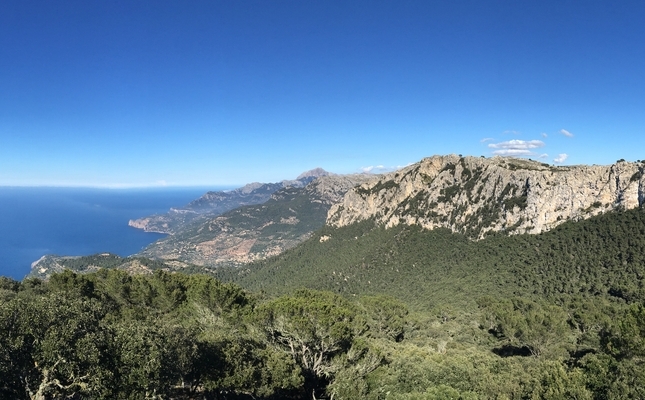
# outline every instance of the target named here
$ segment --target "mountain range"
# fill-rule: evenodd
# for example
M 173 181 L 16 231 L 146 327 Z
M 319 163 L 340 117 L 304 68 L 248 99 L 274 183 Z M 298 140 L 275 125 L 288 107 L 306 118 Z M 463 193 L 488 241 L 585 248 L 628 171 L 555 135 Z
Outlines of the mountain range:
M 206 349 L 221 349 L 223 356 L 209 353 L 208 360 L 217 360 L 213 384 L 201 390 L 219 390 L 220 398 L 421 399 L 602 399 L 645 398 L 645 213 L 643 209 L 643 162 L 620 161 L 608 166 L 553 166 L 526 159 L 447 156 L 432 157 L 385 175 L 322 176 L 301 187 L 280 187 L 263 204 L 245 205 L 214 216 L 198 217 L 136 256 L 122 257 L 107 254 L 79 257 L 45 257 L 32 269 L 33 276 L 44 278 L 63 269 L 86 273 L 62 272 L 45 282 L 29 278 L 21 283 L 0 280 L 0 296 L 16 299 L 4 318 L 10 347 L 24 340 L 13 331 L 15 317 L 22 315 L 25 298 L 53 295 L 45 310 L 69 310 L 61 295 L 81 297 L 81 306 L 102 305 L 116 311 L 94 325 L 103 327 L 111 321 L 125 321 L 107 332 L 124 332 L 116 343 L 154 343 L 165 337 L 163 349 L 177 347 L 195 352 L 159 357 L 153 352 L 148 360 L 178 360 L 192 375 Z M 40 307 L 25 317 L 24 332 L 32 332 L 32 326 L 59 326 L 40 322 Z M 317 354 L 318 365 L 302 355 L 323 347 L 331 352 Z M 298 376 L 289 386 L 273 377 Z M 297 363 L 302 374 L 288 372 L 287 363 Z M 135 347 L 137 356 L 149 357 L 145 346 Z M 193 327 L 199 341 L 185 339 L 193 331 L 185 327 Z M 177 386 L 167 390 L 185 390 L 182 379 Z M 69 322 L 65 320 L 60 331 L 69 332 Z M 86 332 L 85 322 L 72 332 Z M 24 365 L 39 367 L 29 357 Z M 340 334 L 345 342 L 329 342 Z M 126 366 L 129 358 L 113 358 Z M 262 389 L 268 381 L 276 391 Z M 105 348 L 131 349 L 122 345 Z M 65 341 L 58 348 L 68 351 Z
M 154 232 L 172 234 L 182 230 L 190 223 L 196 220 L 200 220 L 215 216 L 242 206 L 266 203 L 277 190 L 285 188 L 301 188 L 317 178 L 331 174 L 320 167 L 300 174 L 295 180 L 285 180 L 275 183 L 263 183 L 255 182 L 247 184 L 240 188 L 228 191 L 209 191 L 199 198 L 182 207 L 171 208 L 167 214 L 154 215 L 129 221 L 130 226 L 141 229 L 147 232 Z
M 640 207 L 645 203 L 645 162 L 630 163 L 623 160 L 609 166 L 555 166 L 525 159 L 498 157 L 489 158 L 449 155 L 431 157 L 350 190 L 342 201 L 331 208 L 327 223 L 339 227 L 369 219 L 389 227 L 400 224 L 417 225 L 429 230 L 441 227 L 478 239 L 495 232 L 537 234 L 551 229 L 568 220 L 579 220 L 613 210 L 627 210 Z
M 645 203 L 645 163 L 620 160 L 613 165 L 601 166 L 555 166 L 527 159 L 500 157 L 489 158 L 448 155 L 429 157 L 397 171 L 381 175 L 358 174 L 352 175 L 331 174 L 319 168 L 303 173 L 294 180 L 287 180 L 276 183 L 252 183 L 238 189 L 222 192 L 209 192 L 184 207 L 171 209 L 167 214 L 151 216 L 128 222 L 132 226 L 149 231 L 168 233 L 167 237 L 158 240 L 134 256 L 153 259 L 166 263 L 170 269 L 237 267 L 276 256 L 305 241 L 322 227 L 343 228 L 365 220 L 388 229 L 401 225 L 419 227 L 425 230 L 444 228 L 473 240 L 480 240 L 490 235 L 537 234 L 548 231 L 567 221 L 578 221 L 609 212 L 639 208 Z M 33 266 L 31 276 L 45 276 L 63 267 L 56 257 L 46 257 Z M 328 240 L 328 236 L 322 236 L 318 241 Z

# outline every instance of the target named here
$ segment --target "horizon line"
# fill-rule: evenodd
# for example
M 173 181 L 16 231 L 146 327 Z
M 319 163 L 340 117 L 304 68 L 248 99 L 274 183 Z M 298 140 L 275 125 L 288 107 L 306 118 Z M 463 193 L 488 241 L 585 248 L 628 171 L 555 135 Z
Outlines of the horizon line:
M 210 188 L 235 188 L 243 186 L 245 184 L 206 184 L 184 185 L 114 185 L 94 185 L 72 184 L 0 184 L 0 188 L 50 188 L 73 189 L 95 189 L 118 190 L 141 189 L 171 189 Z

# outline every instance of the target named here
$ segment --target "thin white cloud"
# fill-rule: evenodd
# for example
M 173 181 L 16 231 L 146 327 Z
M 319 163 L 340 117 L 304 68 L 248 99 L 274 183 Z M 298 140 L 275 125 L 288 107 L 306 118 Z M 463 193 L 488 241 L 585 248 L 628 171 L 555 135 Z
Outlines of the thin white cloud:
M 539 159 L 544 159 L 549 157 L 550 156 L 546 153 L 544 153 L 538 156 Z
M 535 156 L 538 154 L 533 151 L 533 149 L 544 147 L 545 143 L 539 140 L 532 140 L 528 141 L 520 140 L 512 140 L 496 143 L 487 144 L 489 148 L 494 149 L 492 153 L 495 155 L 506 156 Z
M 532 149 L 544 147 L 545 143 L 539 140 L 532 140 L 528 141 L 520 140 L 512 140 L 503 142 L 496 143 L 492 143 L 488 145 L 489 148 L 498 149 Z
M 559 132 L 563 135 L 569 137 L 573 137 L 574 135 L 570 132 L 564 129 L 561 129 Z
M 563 163 L 568 157 L 569 156 L 565 153 L 561 153 L 563 154 L 559 154 L 553 161 L 556 163 Z
M 501 150 L 497 150 L 493 151 L 493 154 L 501 156 L 532 156 L 536 154 L 532 152 L 532 151 L 524 149 L 499 149 Z
M 517 135 L 521 134 L 521 132 L 513 130 L 507 130 L 501 133 L 504 134 L 510 134 Z
M 406 165 L 390 166 L 386 166 L 382 165 L 362 167 L 360 168 L 363 173 L 370 174 L 379 174 L 398 170 L 399 169 L 404 168 L 412 164 L 413 163 L 409 163 Z
M 548 137 L 547 133 L 541 133 L 541 136 L 545 138 Z
M 367 173 L 380 173 L 388 169 L 384 166 L 382 165 L 379 165 L 375 166 L 361 167 L 362 172 Z
M 402 166 L 400 165 L 395 167 L 395 169 L 398 169 L 396 170 L 401 169 L 407 167 L 413 164 L 414 163 L 409 163 L 407 164 Z
M 537 140 L 523 141 L 525 140 L 512 140 L 496 143 L 492 143 L 488 145 L 489 148 L 500 149 L 531 149 L 544 147 L 544 142 Z
M 481 139 L 480 142 L 480 143 L 484 143 L 489 142 L 495 140 L 492 138 L 483 138 L 485 139 Z

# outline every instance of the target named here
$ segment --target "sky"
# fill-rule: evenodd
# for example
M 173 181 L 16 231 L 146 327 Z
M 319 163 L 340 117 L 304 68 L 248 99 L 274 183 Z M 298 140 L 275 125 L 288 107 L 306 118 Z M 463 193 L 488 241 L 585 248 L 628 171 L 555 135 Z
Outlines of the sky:
M 645 158 L 645 1 L 505 1 L 355 0 L 115 1 L 20 1 L 4 1 L 0 6 L 0 185 L 129 187 L 233 185 L 293 179 L 302 172 L 319 166 L 334 173 L 386 172 L 437 154 L 522 156 L 557 165 L 610 164 L 619 159 L 633 161 Z

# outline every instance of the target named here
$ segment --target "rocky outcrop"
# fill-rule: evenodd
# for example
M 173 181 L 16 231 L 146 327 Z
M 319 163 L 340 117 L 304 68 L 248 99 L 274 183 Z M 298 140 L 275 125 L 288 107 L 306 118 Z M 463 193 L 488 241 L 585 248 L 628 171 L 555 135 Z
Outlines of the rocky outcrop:
M 388 227 L 400 224 L 416 224 L 428 229 L 442 227 L 479 239 L 489 233 L 502 231 L 510 234 L 529 233 L 536 234 L 550 229 L 568 220 L 577 220 L 612 210 L 641 207 L 645 202 L 645 164 L 620 161 L 610 166 L 554 166 L 531 160 L 499 157 L 483 158 L 450 155 L 431 157 L 392 173 L 375 178 L 349 191 L 339 203 L 332 206 L 328 214 L 327 223 L 334 226 L 343 226 L 366 219 L 372 219 Z

